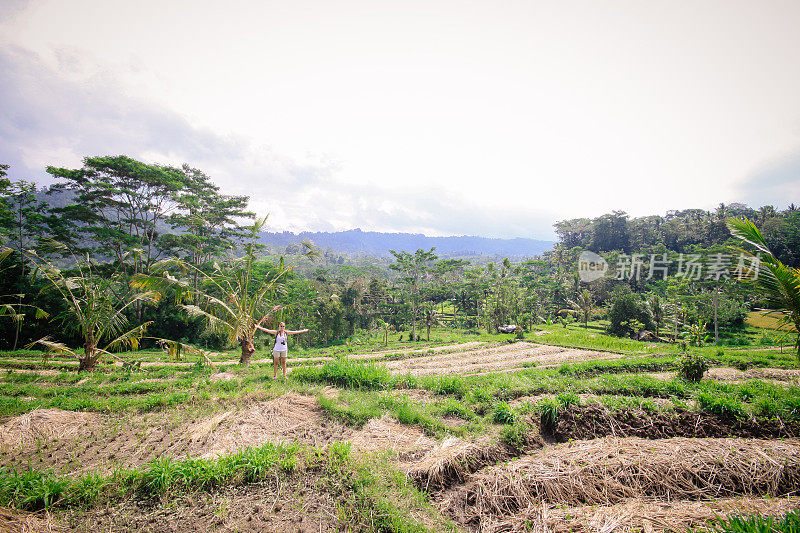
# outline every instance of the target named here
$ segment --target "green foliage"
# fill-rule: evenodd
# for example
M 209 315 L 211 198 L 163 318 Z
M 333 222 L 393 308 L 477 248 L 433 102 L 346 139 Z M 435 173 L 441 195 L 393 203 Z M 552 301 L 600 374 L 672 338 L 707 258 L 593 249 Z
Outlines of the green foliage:
M 787 512 L 783 517 L 767 516 L 759 514 L 743 515 L 733 514 L 727 517 L 718 517 L 710 521 L 709 527 L 702 530 L 711 533 L 800 533 L 800 511 L 795 510 Z
M 696 353 L 687 353 L 678 359 L 678 372 L 681 378 L 690 382 L 699 382 L 702 378 L 704 374 L 710 367 L 710 361 L 705 357 Z
M 67 485 L 67 479 L 59 479 L 51 473 L 35 469 L 19 471 L 4 467 L 0 467 L 0 501 L 7 505 L 12 503 L 21 508 L 32 511 L 37 511 L 43 509 L 50 509 L 61 497 Z
M 637 295 L 629 292 L 625 292 L 615 297 L 608 312 L 609 325 L 607 331 L 614 336 L 623 337 L 631 337 L 643 330 L 653 331 L 655 328 L 650 307 Z
M 532 429 L 526 421 L 522 419 L 517 419 L 511 424 L 506 426 L 501 430 L 500 437 L 500 441 L 516 452 L 523 452 L 529 443 L 529 435 Z
M 747 418 L 747 412 L 742 402 L 734 397 L 725 394 L 708 391 L 704 391 L 699 394 L 697 400 L 701 409 L 727 419 Z
M 230 455 L 208 460 L 202 459 L 189 459 L 177 461 L 169 457 L 159 458 L 137 470 L 116 471 L 108 477 L 93 471 L 82 475 L 59 478 L 52 473 L 34 469 L 21 471 L 0 467 L 0 505 L 12 506 L 30 510 L 49 509 L 54 506 L 90 505 L 106 499 L 113 499 L 137 492 L 144 495 L 161 495 L 192 490 L 209 490 L 224 483 L 239 482 L 257 482 L 295 469 L 298 457 L 305 450 L 297 445 L 268 444 L 255 448 L 247 448 Z
M 760 292 L 766 306 L 773 311 L 780 318 L 783 325 L 792 327 L 798 361 L 800 361 L 800 270 L 785 265 L 773 254 L 757 227 L 751 222 L 746 219 L 742 220 L 730 219 L 727 224 L 732 234 L 756 249 L 758 253 L 759 268 L 757 273 L 752 269 L 743 272 L 744 276 L 756 286 Z M 741 251 L 755 258 L 752 253 L 746 250 Z
M 371 362 L 366 363 L 359 361 L 347 359 L 339 359 L 334 361 L 330 361 L 319 367 L 306 366 L 295 369 L 292 375 L 293 378 L 302 381 L 324 383 L 350 389 L 385 390 L 393 383 L 393 378 L 385 367 Z
M 517 418 L 510 406 L 504 401 L 499 401 L 494 407 L 492 413 L 492 421 L 499 424 L 514 424 Z
M 555 430 L 558 420 L 559 415 L 561 411 L 561 407 L 559 403 L 556 399 L 546 399 L 539 403 L 538 407 L 541 411 L 540 416 L 540 424 L 543 432 L 547 433 L 551 433 Z

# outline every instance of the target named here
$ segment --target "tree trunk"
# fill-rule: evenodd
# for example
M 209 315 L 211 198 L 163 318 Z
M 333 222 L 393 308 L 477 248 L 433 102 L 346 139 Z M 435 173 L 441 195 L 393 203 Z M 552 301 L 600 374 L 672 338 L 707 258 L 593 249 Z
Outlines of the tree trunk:
M 430 331 L 431 327 L 428 323 L 427 328 L 427 342 L 430 342 Z
M 84 357 L 79 359 L 79 363 L 78 372 L 86 371 L 91 372 L 95 369 L 98 358 L 96 351 L 96 345 L 92 342 L 87 341 L 84 346 Z
M 718 297 L 715 292 L 714 299 L 714 324 L 715 344 L 717 345 L 719 344 L 718 321 Z
M 248 366 L 250 362 L 251 357 L 255 350 L 252 339 L 245 338 L 240 341 L 241 351 L 240 364 L 244 366 Z

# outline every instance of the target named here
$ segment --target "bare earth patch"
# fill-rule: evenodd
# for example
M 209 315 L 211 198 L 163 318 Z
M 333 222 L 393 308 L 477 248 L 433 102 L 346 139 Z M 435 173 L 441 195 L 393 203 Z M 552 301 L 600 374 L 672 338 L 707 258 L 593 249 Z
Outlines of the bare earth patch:
M 406 350 L 388 350 L 349 355 L 349 359 L 378 359 L 383 358 L 389 355 L 399 354 L 404 355 L 420 354 L 424 355 L 431 352 L 435 353 L 468 350 L 481 346 L 486 346 L 488 343 L 481 341 L 471 341 L 463 343 L 446 345 L 430 348 L 422 348 Z
M 560 363 L 593 359 L 612 359 L 622 357 L 618 354 L 549 346 L 524 342 L 518 342 L 487 348 L 408 358 L 396 361 L 389 361 L 384 364 L 394 374 L 430 375 L 435 374 L 468 374 L 503 371 L 531 366 L 555 365 Z
M 254 402 L 246 407 L 219 412 L 199 417 L 186 408 L 134 416 L 113 416 L 53 409 L 33 411 L 6 421 L 0 428 L 0 464 L 14 466 L 24 462 L 38 468 L 54 468 L 58 471 L 67 472 L 98 469 L 108 471 L 116 467 L 136 467 L 162 456 L 171 456 L 177 459 L 189 457 L 211 457 L 229 453 L 244 447 L 262 445 L 267 442 L 299 442 L 320 447 L 334 440 L 344 440 L 353 434 L 353 430 L 325 416 L 314 397 L 291 393 L 270 400 Z
M 779 385 L 789 386 L 800 384 L 800 370 L 794 369 L 760 368 L 753 368 L 746 371 L 742 371 L 735 368 L 723 367 L 714 367 L 706 371 L 703 379 L 710 379 L 718 381 L 724 381 L 732 383 L 740 383 L 749 380 L 757 379 Z M 677 372 L 652 372 L 646 374 L 652 377 L 663 380 L 669 380 L 673 379 L 677 376 Z
M 339 440 L 351 431 L 343 425 L 325 418 L 315 398 L 293 393 L 288 393 L 269 401 L 258 403 L 241 412 L 230 411 L 189 427 L 188 432 L 193 442 L 201 443 L 207 451 L 201 456 L 206 457 L 228 454 L 240 448 L 258 446 L 268 442 L 300 442 L 317 446 L 322 446 L 333 440 Z
M 191 531 L 201 533 L 220 531 L 257 531 L 285 533 L 331 531 L 337 530 L 336 503 L 333 497 L 320 486 L 319 475 L 313 474 L 300 477 L 292 476 L 288 479 L 271 480 L 260 483 L 229 487 L 213 492 L 198 492 L 159 501 L 148 501 L 128 500 L 110 509 L 101 508 L 84 511 L 77 510 L 65 511 L 59 515 L 59 521 L 69 526 L 70 530 L 119 532 L 136 531 L 146 531 L 155 533 Z

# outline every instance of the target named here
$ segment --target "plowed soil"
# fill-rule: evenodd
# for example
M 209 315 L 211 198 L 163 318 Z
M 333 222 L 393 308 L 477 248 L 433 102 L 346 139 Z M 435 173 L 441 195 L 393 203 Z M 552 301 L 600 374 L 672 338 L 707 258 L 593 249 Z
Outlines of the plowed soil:
M 800 424 L 795 421 L 740 419 L 725 418 L 709 413 L 703 413 L 677 408 L 671 411 L 653 413 L 640 410 L 625 409 L 612 411 L 599 404 L 589 404 L 580 406 L 573 406 L 560 412 L 556 426 L 549 435 L 559 442 L 599 438 L 608 436 L 659 439 L 675 437 L 723 437 L 732 436 L 754 438 L 787 438 L 800 436 Z
M 487 372 L 505 371 L 533 366 L 557 365 L 566 362 L 580 361 L 590 359 L 612 359 L 623 357 L 618 354 L 549 346 L 523 342 L 517 342 L 488 348 L 480 347 L 433 355 L 424 355 L 386 362 L 385 365 L 395 374 L 429 375 L 436 374 L 473 374 Z

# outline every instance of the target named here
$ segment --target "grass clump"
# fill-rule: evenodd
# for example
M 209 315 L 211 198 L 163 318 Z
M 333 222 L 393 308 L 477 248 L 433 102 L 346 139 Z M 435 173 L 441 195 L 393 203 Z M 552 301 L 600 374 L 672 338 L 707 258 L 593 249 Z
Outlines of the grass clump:
M 339 359 L 334 361 L 330 361 L 321 366 L 304 366 L 296 368 L 291 376 L 299 381 L 322 383 L 349 389 L 380 390 L 385 390 L 393 386 L 394 380 L 385 367 L 371 362 L 367 363 L 345 359 Z
M 717 415 L 725 419 L 735 419 L 746 418 L 748 414 L 742 402 L 736 398 L 728 395 L 707 391 L 702 391 L 697 398 L 701 410 Z
M 424 533 L 430 531 L 455 531 L 454 525 L 446 521 L 434 510 L 424 495 L 414 488 L 404 473 L 397 471 L 389 462 L 387 457 L 370 456 L 364 459 L 354 458 L 351 453 L 351 443 L 339 441 L 328 446 L 325 462 L 326 475 L 324 479 L 328 489 L 343 503 L 337 509 L 338 521 L 353 530 L 407 533 Z M 425 522 L 431 525 L 430 529 L 412 517 L 427 515 Z
M 719 517 L 712 520 L 709 527 L 703 531 L 717 533 L 775 533 L 779 532 L 792 533 L 800 533 L 800 511 L 796 510 L 787 512 L 783 517 L 764 516 L 760 514 L 744 515 L 734 515 L 726 517 Z
M 698 382 L 702 379 L 704 374 L 710 367 L 710 361 L 705 357 L 699 354 L 693 353 L 687 353 L 680 358 L 678 362 L 678 373 L 681 378 L 689 382 Z
M 492 422 L 499 424 L 514 424 L 517 419 L 516 415 L 507 402 L 503 401 L 500 401 L 496 403 L 492 412 Z

